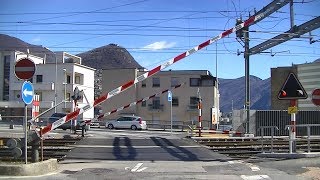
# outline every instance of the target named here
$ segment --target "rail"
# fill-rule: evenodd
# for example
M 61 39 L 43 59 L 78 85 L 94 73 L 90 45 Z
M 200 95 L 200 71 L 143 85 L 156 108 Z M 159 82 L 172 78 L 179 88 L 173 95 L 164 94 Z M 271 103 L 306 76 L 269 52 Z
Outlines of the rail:
M 273 153 L 274 141 L 274 131 L 275 129 L 278 130 L 280 129 L 276 126 L 262 126 L 258 128 L 258 132 L 260 129 L 261 137 L 261 149 L 262 153 L 265 153 L 264 148 L 264 130 L 267 129 L 271 129 L 271 153 Z
M 300 127 L 306 127 L 307 129 L 307 143 L 308 141 L 307 147 L 308 149 L 307 150 L 309 154 L 311 151 L 310 144 L 311 136 L 311 132 L 310 127 L 319 127 L 320 125 L 320 124 L 299 124 L 297 125 L 287 125 L 286 124 L 285 129 L 290 130 L 291 128 Z M 295 142 L 295 139 L 294 139 L 290 137 L 289 140 L 289 144 L 290 146 L 291 142 Z M 292 152 L 292 150 L 289 151 Z

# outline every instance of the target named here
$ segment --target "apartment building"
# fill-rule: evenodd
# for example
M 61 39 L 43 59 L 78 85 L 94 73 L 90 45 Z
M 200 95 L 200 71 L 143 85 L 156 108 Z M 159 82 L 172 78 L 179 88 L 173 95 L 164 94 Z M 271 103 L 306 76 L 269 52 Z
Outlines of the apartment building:
M 110 115 L 105 119 L 114 119 L 120 115 L 129 114 L 134 114 L 142 117 L 152 123 L 168 123 L 171 119 L 171 109 L 173 124 L 180 124 L 183 122 L 197 125 L 199 113 L 197 103 L 198 91 L 202 100 L 202 119 L 213 124 L 217 123 L 219 108 L 219 101 L 218 103 L 219 95 L 216 85 L 216 78 L 211 75 L 209 71 L 205 70 L 179 70 L 175 71 L 171 70 L 168 71 L 162 71 L 151 77 L 137 84 L 125 91 L 109 99 L 104 103 L 101 106 L 103 113 L 109 112 L 116 108 L 118 108 L 154 94 L 160 93 L 164 90 L 169 89 L 180 84 L 184 85 L 172 91 L 172 106 L 168 99 L 168 95 L 167 93 L 159 95 L 146 101 L 118 112 Z M 104 69 L 102 77 L 102 88 L 103 92 L 108 92 L 139 76 L 140 75 L 148 71 L 140 69 Z M 207 128 L 210 125 L 206 124 Z
M 54 112 L 70 112 L 74 110 L 75 106 L 73 102 L 70 99 L 76 86 L 79 90 L 83 90 L 87 98 L 90 103 L 94 101 L 94 69 L 81 64 L 81 58 L 64 52 L 55 52 L 55 58 L 51 60 L 22 52 L 16 51 L 0 51 L 0 83 L 0 96 L 0 113 L 4 119 L 7 119 L 3 117 L 8 117 L 8 119 L 19 120 L 22 118 L 13 116 L 24 116 L 24 104 L 21 98 L 21 88 L 23 81 L 16 78 L 14 72 L 14 68 L 15 62 L 24 57 L 27 57 L 34 61 L 36 65 L 36 71 L 33 77 L 29 81 L 34 85 L 34 93 L 40 96 L 40 112 L 44 111 L 55 106 L 55 105 L 61 103 L 58 106 L 44 116 L 49 116 Z M 94 114 L 93 109 L 91 109 L 85 113 L 80 117 L 86 119 L 93 118 Z M 78 102 L 78 107 L 86 106 L 87 102 L 83 99 Z M 31 115 L 31 105 L 28 105 L 29 113 L 27 114 Z M 66 102 L 60 103 L 66 99 Z

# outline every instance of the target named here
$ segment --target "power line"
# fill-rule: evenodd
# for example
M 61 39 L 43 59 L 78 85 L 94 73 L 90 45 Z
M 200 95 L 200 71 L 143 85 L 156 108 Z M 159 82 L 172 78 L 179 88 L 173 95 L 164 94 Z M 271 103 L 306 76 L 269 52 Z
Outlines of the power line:
M 129 3 L 116 6 L 105 8 L 95 10 L 84 12 L 80 12 L 70 13 L 67 15 L 58 16 L 46 18 L 42 18 L 29 21 L 27 22 L 31 22 L 40 21 L 54 19 L 65 17 L 69 17 L 78 15 L 83 14 L 88 14 L 101 11 L 105 10 L 109 10 L 121 7 L 129 6 L 132 5 L 148 1 L 150 0 L 139 0 L 141 1 L 137 1 Z

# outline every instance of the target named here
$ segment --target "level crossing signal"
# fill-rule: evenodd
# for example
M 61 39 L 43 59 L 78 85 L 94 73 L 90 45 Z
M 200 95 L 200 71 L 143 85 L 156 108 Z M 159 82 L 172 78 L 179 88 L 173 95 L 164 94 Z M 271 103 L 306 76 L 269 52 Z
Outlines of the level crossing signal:
M 278 99 L 281 100 L 288 100 L 301 99 L 305 99 L 309 97 L 301 84 L 297 78 L 294 73 L 290 73 L 287 78 L 281 89 L 278 94 Z

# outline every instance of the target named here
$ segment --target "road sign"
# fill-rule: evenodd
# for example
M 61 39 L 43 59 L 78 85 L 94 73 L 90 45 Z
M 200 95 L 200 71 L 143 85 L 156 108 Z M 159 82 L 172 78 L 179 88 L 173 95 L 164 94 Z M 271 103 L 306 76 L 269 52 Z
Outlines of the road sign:
M 169 102 L 172 101 L 172 92 L 170 91 L 168 91 L 168 100 Z
M 313 104 L 317 105 L 315 106 L 320 106 L 320 89 L 315 89 L 312 93 L 312 100 Z
M 295 73 L 290 73 L 287 78 L 281 89 L 278 94 L 278 99 L 281 100 L 289 100 L 302 99 L 306 99 L 308 96 L 306 92 L 297 78 L 294 74 Z
M 297 106 L 292 106 L 294 107 L 288 107 L 288 114 L 292 114 L 297 113 L 298 109 Z
M 36 69 L 35 63 L 30 59 L 28 58 L 21 58 L 16 62 L 14 68 L 15 66 L 15 71 L 14 71 L 17 78 L 23 80 L 27 80 L 33 77 L 34 74 Z
M 31 104 L 33 100 L 34 93 L 34 89 L 32 83 L 28 81 L 25 81 L 22 86 L 21 90 L 21 94 L 22 100 L 23 100 L 25 104 Z

